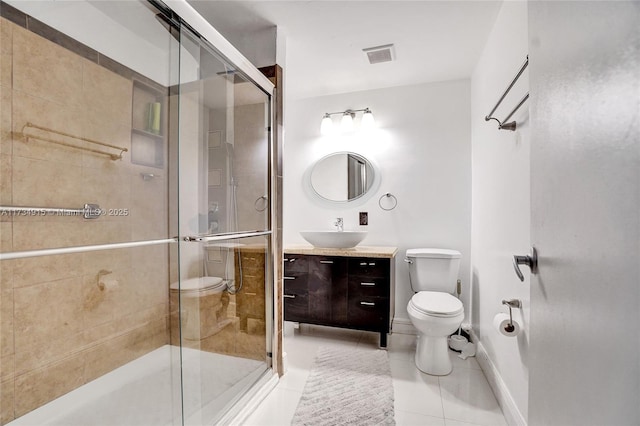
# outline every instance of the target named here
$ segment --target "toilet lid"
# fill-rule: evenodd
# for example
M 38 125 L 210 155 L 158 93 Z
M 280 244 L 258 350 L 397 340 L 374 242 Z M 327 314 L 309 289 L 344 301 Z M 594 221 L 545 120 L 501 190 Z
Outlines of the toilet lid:
M 415 294 L 410 301 L 417 310 L 425 314 L 435 316 L 455 316 L 463 312 L 463 305 L 461 301 L 455 297 L 447 293 L 426 291 L 422 291 Z
M 208 290 L 223 286 L 224 284 L 222 278 L 216 277 L 204 276 L 206 277 L 200 277 L 187 279 L 172 283 L 169 287 L 173 290 L 179 290 L 182 292 L 188 292 Z

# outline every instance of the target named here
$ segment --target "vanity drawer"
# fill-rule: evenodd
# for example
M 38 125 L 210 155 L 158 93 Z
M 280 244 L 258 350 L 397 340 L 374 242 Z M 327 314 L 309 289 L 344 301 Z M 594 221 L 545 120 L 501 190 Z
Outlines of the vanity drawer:
M 374 258 L 349 258 L 349 275 L 351 276 L 358 275 L 356 276 L 374 277 L 387 278 L 388 280 L 390 270 L 389 261 L 388 259 Z
M 308 297 L 304 294 L 287 293 L 286 289 L 283 295 L 284 319 L 285 321 L 304 322 L 308 320 L 309 316 L 309 310 Z
M 308 292 L 308 273 L 286 273 L 283 277 L 283 283 L 284 293 L 307 294 Z
M 350 276 L 349 277 L 348 289 L 350 298 L 355 297 L 382 297 L 384 298 L 389 296 L 389 278 L 387 277 Z
M 284 271 L 285 275 L 290 274 L 294 275 L 297 273 L 308 273 L 308 257 L 303 255 L 285 254 L 283 262 L 284 264 Z
M 389 313 L 389 299 L 385 298 L 369 297 L 349 297 L 348 310 L 348 322 L 350 326 L 354 326 L 362 329 L 374 331 L 386 330 Z

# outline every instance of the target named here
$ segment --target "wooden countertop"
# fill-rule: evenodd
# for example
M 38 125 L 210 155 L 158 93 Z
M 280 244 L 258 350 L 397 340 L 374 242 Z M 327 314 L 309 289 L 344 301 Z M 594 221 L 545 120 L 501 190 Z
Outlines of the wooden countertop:
M 398 251 L 398 247 L 357 246 L 354 248 L 345 249 L 337 248 L 317 248 L 310 245 L 289 245 L 284 248 L 284 254 L 291 254 L 314 255 L 332 256 L 355 257 L 388 258 L 394 258 Z

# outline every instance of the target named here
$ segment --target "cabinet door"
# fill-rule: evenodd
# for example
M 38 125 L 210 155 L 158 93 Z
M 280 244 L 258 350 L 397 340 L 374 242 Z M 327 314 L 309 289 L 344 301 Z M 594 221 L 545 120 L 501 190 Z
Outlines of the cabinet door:
M 285 321 L 306 322 L 309 318 L 308 277 L 308 260 L 306 256 L 296 255 L 284 255 L 284 272 L 283 276 L 284 280 L 283 302 L 284 306 L 284 317 Z
M 339 257 L 317 256 L 309 256 L 309 274 L 308 278 L 309 300 L 309 316 L 311 321 L 317 323 L 323 323 L 328 325 L 335 324 L 345 324 L 347 320 L 347 259 Z

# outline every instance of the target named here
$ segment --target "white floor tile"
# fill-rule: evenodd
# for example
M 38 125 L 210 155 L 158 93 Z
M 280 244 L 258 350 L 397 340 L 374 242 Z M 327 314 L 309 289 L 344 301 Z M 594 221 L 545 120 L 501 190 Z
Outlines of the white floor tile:
M 410 362 L 400 359 L 390 359 L 393 387 L 394 385 L 395 403 L 395 410 L 406 411 L 440 418 L 444 417 L 439 385 L 437 377 L 428 375 L 421 372 Z
M 445 426 L 482 426 L 475 423 L 471 423 L 458 421 L 457 420 L 445 419 Z
M 388 336 L 388 350 L 389 358 L 401 358 L 409 360 L 413 360 L 416 347 L 416 335 L 394 333 Z
M 450 375 L 439 377 L 445 419 L 455 420 L 489 426 L 506 425 L 505 419 L 488 383 L 482 371 L 473 369 L 457 368 Z
M 280 379 L 278 386 L 287 389 L 302 392 L 306 383 L 308 376 L 309 378 L 310 369 L 306 368 L 300 368 L 289 364 L 286 372 Z
M 396 426 L 446 426 L 444 418 L 433 417 L 411 412 L 396 410 L 395 413 L 395 418 Z
M 277 386 L 263 401 L 260 405 L 243 424 L 247 426 L 277 426 L 290 425 L 299 401 L 303 393 L 282 388 Z
M 507 424 L 475 357 L 460 359 L 454 351 L 450 352 L 454 370 L 450 375 L 438 377 L 424 374 L 415 367 L 414 360 L 416 335 L 389 334 L 388 349 L 394 392 L 396 425 L 401 426 L 493 426 Z M 287 354 L 288 370 L 272 393 L 266 398 L 245 424 L 253 426 L 282 426 L 290 424 L 318 350 L 322 346 L 350 348 L 378 348 L 379 334 L 375 333 L 301 324 L 299 328 L 294 328 L 292 323 L 285 322 L 284 350 Z
M 477 361 L 475 357 L 469 357 L 464 360 L 459 357 L 459 352 L 449 351 L 454 370 L 458 368 L 466 368 L 478 370 L 481 370 L 481 368 Z

